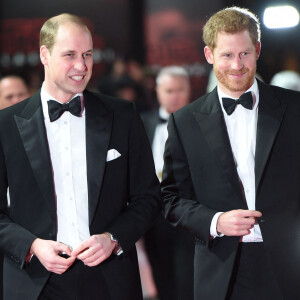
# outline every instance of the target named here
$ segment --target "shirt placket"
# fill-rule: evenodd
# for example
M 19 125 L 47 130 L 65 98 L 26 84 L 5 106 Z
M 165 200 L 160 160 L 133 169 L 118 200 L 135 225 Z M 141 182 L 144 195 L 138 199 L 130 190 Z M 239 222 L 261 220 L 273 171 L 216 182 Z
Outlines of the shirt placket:
M 64 131 L 64 137 L 62 142 L 63 146 L 62 151 L 62 156 L 64 168 L 63 172 L 64 176 L 64 197 L 63 201 L 67 204 L 68 214 L 69 220 L 67 220 L 68 228 L 67 228 L 69 239 L 73 241 L 76 241 L 75 244 L 79 242 L 77 218 L 75 197 L 74 192 L 72 161 L 71 135 L 70 113 L 66 113 L 65 112 L 64 117 L 63 125 Z

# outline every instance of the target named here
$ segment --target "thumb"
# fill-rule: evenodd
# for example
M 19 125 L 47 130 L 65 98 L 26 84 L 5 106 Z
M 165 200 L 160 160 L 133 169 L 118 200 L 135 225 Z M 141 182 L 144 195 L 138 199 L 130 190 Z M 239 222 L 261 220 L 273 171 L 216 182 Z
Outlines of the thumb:
M 87 245 L 86 247 L 85 242 L 83 242 L 77 246 L 71 253 L 71 255 L 77 257 L 81 252 L 87 248 Z
M 58 252 L 64 252 L 68 255 L 71 256 L 72 251 L 72 247 L 68 245 L 61 242 L 58 242 L 58 246 L 57 248 Z

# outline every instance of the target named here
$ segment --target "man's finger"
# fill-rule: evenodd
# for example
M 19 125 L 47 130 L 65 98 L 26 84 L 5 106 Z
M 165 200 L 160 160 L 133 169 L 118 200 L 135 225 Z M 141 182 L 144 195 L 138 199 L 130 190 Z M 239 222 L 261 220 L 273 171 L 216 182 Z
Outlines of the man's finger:
M 255 218 L 263 216 L 261 215 L 263 214 L 259 211 L 253 210 L 240 210 L 238 211 L 240 215 L 240 216 L 247 217 L 253 217 Z

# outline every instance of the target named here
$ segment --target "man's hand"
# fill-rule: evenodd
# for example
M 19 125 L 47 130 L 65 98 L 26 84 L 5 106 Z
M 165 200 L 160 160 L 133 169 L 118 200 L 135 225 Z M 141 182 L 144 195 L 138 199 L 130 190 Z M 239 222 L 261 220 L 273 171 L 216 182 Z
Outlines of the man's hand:
M 227 236 L 242 236 L 250 234 L 250 230 L 254 225 L 257 222 L 256 218 L 263 216 L 261 212 L 253 210 L 233 210 L 221 214 L 218 219 L 217 224 L 217 231 Z
M 92 235 L 89 239 L 84 241 L 73 251 L 71 255 L 82 261 L 85 265 L 90 266 L 95 266 L 99 264 L 108 258 L 111 254 L 117 243 L 110 240 L 108 236 L 104 234 Z
M 35 255 L 46 269 L 51 272 L 58 274 L 62 274 L 72 265 L 75 260 L 75 258 L 71 256 L 71 249 L 66 245 L 62 243 L 50 240 L 45 240 L 37 238 L 32 244 L 30 249 L 30 253 Z M 58 255 L 62 252 L 64 252 L 71 257 L 70 258 L 63 258 Z

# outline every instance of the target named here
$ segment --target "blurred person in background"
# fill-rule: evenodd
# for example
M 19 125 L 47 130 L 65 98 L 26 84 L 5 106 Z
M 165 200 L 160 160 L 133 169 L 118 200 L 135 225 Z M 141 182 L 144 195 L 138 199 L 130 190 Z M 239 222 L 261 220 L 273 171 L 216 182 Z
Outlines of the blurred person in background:
M 8 75 L 0 79 L 0 109 L 3 109 L 10 106 L 15 104 L 25 99 L 30 96 L 29 93 L 28 88 L 24 80 L 20 77 L 16 75 Z
M 279 86 L 280 87 L 289 89 L 297 91 L 300 91 L 300 75 L 298 72 L 290 70 L 285 70 L 277 73 L 273 76 L 270 82 L 271 85 Z
M 120 97 L 126 100 L 134 102 L 137 109 L 140 113 L 143 113 L 152 110 L 155 106 L 155 102 L 152 91 L 148 86 L 148 79 L 141 64 L 133 59 L 128 59 L 116 58 L 111 67 L 111 70 L 105 75 L 100 78 L 98 86 L 98 90 L 103 94 L 111 96 Z
M 169 224 L 161 213 L 155 224 L 147 233 L 144 237 L 145 246 L 151 264 L 154 277 L 158 292 L 158 298 L 161 300 L 189 300 L 193 299 L 193 273 L 194 241 L 193 236 L 179 228 L 175 228 Z M 161 69 L 156 78 L 156 90 L 159 107 L 157 111 L 141 115 L 152 147 L 157 176 L 161 179 L 163 166 L 163 156 L 165 143 L 168 135 L 167 127 L 169 115 L 186 105 L 190 102 L 190 94 L 191 90 L 189 77 L 187 72 L 183 67 L 177 66 L 168 66 Z

